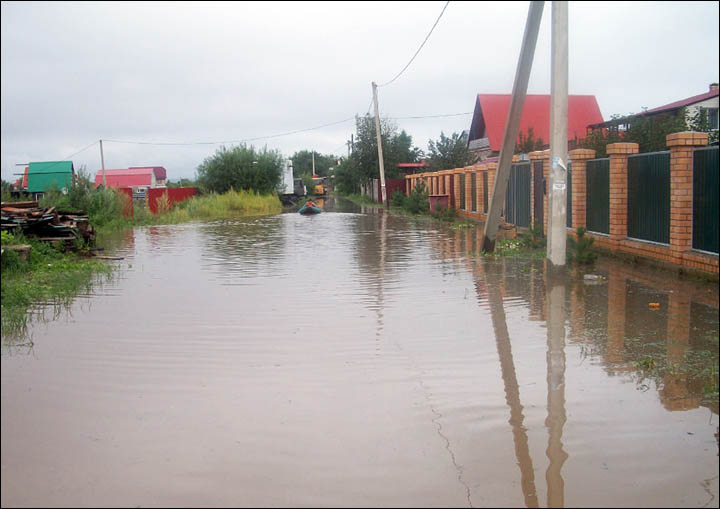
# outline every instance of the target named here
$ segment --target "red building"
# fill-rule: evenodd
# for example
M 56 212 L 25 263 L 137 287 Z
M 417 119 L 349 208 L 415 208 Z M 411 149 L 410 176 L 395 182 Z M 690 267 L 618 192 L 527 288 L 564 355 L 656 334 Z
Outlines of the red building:
M 478 94 L 470 130 L 468 146 L 484 159 L 497 155 L 500 151 L 512 95 L 508 94 Z M 535 140 L 542 138 L 545 145 L 549 144 L 550 112 L 550 95 L 527 94 L 521 115 L 518 142 L 521 134 L 526 137 L 531 127 Z M 595 97 L 591 95 L 568 95 L 568 140 L 581 139 L 585 137 L 589 125 L 602 122 L 603 118 Z

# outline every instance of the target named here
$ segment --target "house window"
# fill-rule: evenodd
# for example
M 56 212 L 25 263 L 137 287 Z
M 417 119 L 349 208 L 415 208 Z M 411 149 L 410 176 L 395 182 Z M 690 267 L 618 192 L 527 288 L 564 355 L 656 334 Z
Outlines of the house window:
M 718 130 L 718 108 L 708 108 L 704 110 L 707 112 L 707 118 L 710 129 Z

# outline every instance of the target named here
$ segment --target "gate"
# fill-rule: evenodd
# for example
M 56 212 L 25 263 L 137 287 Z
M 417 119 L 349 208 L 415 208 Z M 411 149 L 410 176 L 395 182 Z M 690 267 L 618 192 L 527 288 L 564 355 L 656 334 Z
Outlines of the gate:
M 530 227 L 530 164 L 517 164 L 511 166 L 510 176 L 506 193 L 505 210 L 506 208 L 505 222 L 521 227 Z
M 670 151 L 635 155 L 628 156 L 628 206 L 627 225 L 628 237 L 643 240 L 651 241 L 665 244 L 669 244 L 670 196 Z
M 466 210 L 465 191 L 465 174 L 460 172 L 459 177 L 459 193 L 460 203 L 459 210 Z
M 542 233 L 544 222 L 544 197 L 546 192 L 545 181 L 543 173 L 543 161 L 536 161 L 533 166 L 534 176 L 533 174 L 534 212 L 534 227 L 538 229 Z
M 586 170 L 586 229 L 591 232 L 609 234 L 609 158 L 588 160 Z
M 718 174 L 719 168 L 718 147 L 695 149 L 693 157 L 693 248 L 718 254 L 718 240 L 719 236 L 718 225 Z

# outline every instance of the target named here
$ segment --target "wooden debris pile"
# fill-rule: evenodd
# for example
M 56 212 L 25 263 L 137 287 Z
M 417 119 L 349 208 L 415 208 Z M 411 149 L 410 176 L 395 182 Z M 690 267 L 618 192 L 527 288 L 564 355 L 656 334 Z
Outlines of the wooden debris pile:
M 40 207 L 37 201 L 26 201 L 22 202 L 1 202 L 1 229 L 12 231 L 20 229 L 25 237 L 34 238 L 41 241 L 52 242 L 61 242 L 68 248 L 74 248 L 77 240 L 81 240 L 87 245 L 93 245 L 96 237 L 96 230 L 90 225 L 88 216 L 83 212 L 73 212 L 57 210 L 53 207 Z

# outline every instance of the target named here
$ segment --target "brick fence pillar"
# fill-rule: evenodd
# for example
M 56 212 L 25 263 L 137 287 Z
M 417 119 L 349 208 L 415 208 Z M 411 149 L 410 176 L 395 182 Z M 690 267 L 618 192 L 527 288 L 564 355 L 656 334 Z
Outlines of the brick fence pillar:
M 463 168 L 463 177 L 465 180 L 465 211 L 469 214 L 472 210 L 471 182 L 471 174 L 472 166 L 467 166 Z
M 492 198 L 494 191 L 496 174 L 497 170 L 497 163 L 491 162 L 486 164 L 487 169 L 488 181 L 488 200 L 492 203 Z M 490 208 L 488 203 L 488 213 Z
M 460 179 L 462 176 L 462 169 L 452 169 L 452 177 L 454 180 L 454 201 L 456 205 L 456 209 L 459 210 L 465 205 L 460 202 Z
M 628 162 L 628 155 L 639 153 L 639 145 L 635 143 L 616 143 L 607 145 L 606 150 L 610 160 L 609 177 L 609 235 L 611 243 L 616 244 L 627 237 L 627 230 L 628 178 L 627 174 Z
M 693 188 L 693 148 L 705 146 L 708 144 L 708 133 L 692 132 L 680 132 L 671 134 L 666 137 L 666 143 L 670 151 L 670 248 L 673 258 L 682 258 L 682 253 L 692 249 Z
M 549 162 L 550 150 L 545 150 L 543 151 L 538 151 L 530 152 L 529 156 L 531 163 L 531 170 L 532 174 L 531 181 L 531 223 L 534 227 L 536 221 L 535 218 L 535 195 L 534 191 L 535 185 L 535 175 L 534 166 L 537 161 L 542 161 L 543 167 L 543 178 L 545 191 L 543 197 L 543 231 L 545 235 L 547 232 L 548 211 L 547 188 L 549 177 Z
M 586 228 L 586 172 L 587 160 L 595 158 L 596 152 L 591 149 L 574 149 L 569 152 L 569 157 L 572 164 L 572 179 L 571 183 L 572 189 L 572 201 L 571 205 L 572 215 L 572 228 L 575 232 L 579 226 Z

